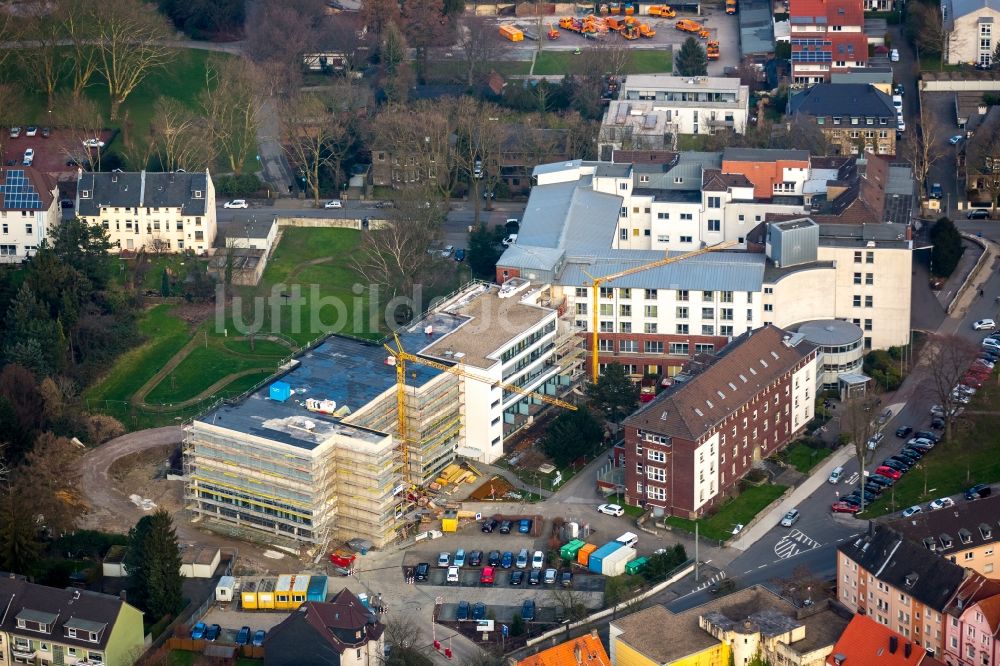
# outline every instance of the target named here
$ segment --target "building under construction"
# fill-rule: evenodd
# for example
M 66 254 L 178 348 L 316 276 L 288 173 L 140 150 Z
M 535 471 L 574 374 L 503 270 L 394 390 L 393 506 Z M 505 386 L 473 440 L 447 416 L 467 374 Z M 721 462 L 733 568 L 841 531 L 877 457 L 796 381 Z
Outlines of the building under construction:
M 548 292 L 517 278 L 500 287 L 478 283 L 470 285 L 397 334 L 399 347 L 332 336 L 297 358 L 266 386 L 240 401 L 210 411 L 189 424 L 185 440 L 186 504 L 199 521 L 253 538 L 324 545 L 329 539 L 368 538 L 378 546 L 392 542 L 406 521 L 414 490 L 431 482 L 457 455 L 489 463 L 502 455 L 504 437 L 531 423 L 535 414 L 569 388 L 582 371 L 583 351 L 580 340 L 551 306 Z

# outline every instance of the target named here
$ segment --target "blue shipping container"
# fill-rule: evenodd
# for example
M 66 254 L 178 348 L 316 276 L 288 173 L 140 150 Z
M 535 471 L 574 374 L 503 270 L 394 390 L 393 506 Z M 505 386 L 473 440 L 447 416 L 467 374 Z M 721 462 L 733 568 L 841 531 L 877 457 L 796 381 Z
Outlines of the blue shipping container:
M 602 573 L 603 562 L 604 558 L 623 546 L 621 542 L 614 541 L 605 544 L 593 552 L 590 556 L 588 568 L 591 572 L 599 574 Z
M 281 381 L 276 381 L 269 386 L 269 398 L 274 401 L 285 402 L 290 398 L 291 392 L 291 388 L 288 383 Z
M 327 576 L 311 576 L 307 590 L 307 601 L 322 602 L 326 602 L 327 595 L 328 581 Z

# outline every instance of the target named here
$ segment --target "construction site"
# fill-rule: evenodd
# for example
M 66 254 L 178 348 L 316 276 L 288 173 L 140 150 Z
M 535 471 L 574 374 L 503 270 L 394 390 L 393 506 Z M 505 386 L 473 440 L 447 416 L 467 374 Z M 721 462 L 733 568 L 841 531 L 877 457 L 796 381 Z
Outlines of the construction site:
M 433 501 L 442 479 L 471 480 L 454 473 L 456 458 L 489 463 L 504 455 L 504 439 L 531 425 L 544 408 L 576 409 L 567 397 L 583 374 L 585 351 L 581 340 L 552 304 L 550 292 L 515 277 L 500 287 L 483 283 L 470 284 L 380 344 L 332 335 L 286 364 L 266 386 L 239 401 L 223 405 L 199 417 L 187 427 L 184 444 L 185 506 L 201 525 L 236 536 L 296 548 L 361 537 L 381 547 L 415 530 L 423 513 L 438 506 Z

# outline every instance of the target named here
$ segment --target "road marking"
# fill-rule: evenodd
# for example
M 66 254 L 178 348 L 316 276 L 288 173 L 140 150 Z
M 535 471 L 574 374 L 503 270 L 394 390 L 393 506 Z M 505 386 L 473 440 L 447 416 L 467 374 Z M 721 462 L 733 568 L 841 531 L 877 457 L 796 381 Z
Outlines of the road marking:
M 794 529 L 783 537 L 775 544 L 774 549 L 775 554 L 782 559 L 787 559 L 796 555 L 805 550 L 809 550 L 820 547 L 821 544 L 806 535 L 798 529 Z
M 765 564 L 763 564 L 759 566 L 758 569 L 762 569 L 766 567 L 767 565 Z
M 860 477 L 859 473 L 855 472 L 844 482 L 849 486 L 854 484 L 858 481 Z
M 752 572 L 752 570 L 748 570 L 744 572 L 744 575 L 748 574 Z

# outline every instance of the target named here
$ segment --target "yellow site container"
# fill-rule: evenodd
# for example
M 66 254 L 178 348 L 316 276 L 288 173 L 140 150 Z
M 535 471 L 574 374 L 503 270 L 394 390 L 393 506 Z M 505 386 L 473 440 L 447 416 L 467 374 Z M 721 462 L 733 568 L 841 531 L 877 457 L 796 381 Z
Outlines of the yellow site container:
M 442 532 L 456 532 L 458 527 L 458 516 L 456 512 L 452 510 L 449 510 L 444 513 L 441 520 L 442 525 L 441 528 Z
M 287 575 L 280 575 L 277 579 L 274 591 L 274 609 L 279 610 L 287 610 L 291 609 L 291 592 L 293 576 Z
M 243 583 L 241 590 L 241 605 L 244 610 L 253 610 L 258 608 L 257 593 L 258 581 L 248 581 Z
M 307 600 L 308 594 L 308 587 L 311 579 L 311 575 L 298 575 L 293 577 L 291 593 L 291 609 L 297 609 Z
M 512 42 L 519 42 L 524 40 L 524 36 L 522 31 L 512 26 L 501 26 L 499 30 L 500 35 Z
M 580 548 L 577 554 L 577 562 L 583 566 L 588 566 L 590 556 L 597 548 L 596 544 L 589 544 L 589 543 Z
M 257 586 L 257 608 L 264 610 L 273 610 L 275 607 L 275 594 L 276 580 L 272 578 L 260 580 Z

